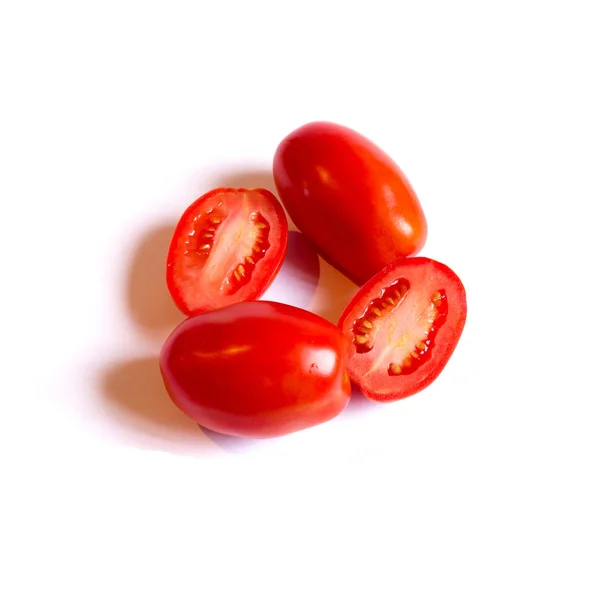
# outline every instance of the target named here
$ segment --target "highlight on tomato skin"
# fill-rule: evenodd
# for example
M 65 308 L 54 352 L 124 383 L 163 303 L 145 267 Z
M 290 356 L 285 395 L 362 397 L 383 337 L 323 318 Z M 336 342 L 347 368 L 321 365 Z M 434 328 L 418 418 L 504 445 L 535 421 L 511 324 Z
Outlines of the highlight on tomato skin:
M 394 261 L 370 279 L 358 292 L 344 311 L 338 324 L 348 343 L 348 372 L 351 379 L 367 398 L 378 401 L 394 401 L 416 394 L 431 384 L 440 374 L 453 354 L 464 328 L 467 312 L 466 292 L 461 280 L 449 267 L 437 261 L 422 256 Z
M 163 345 L 159 361 L 165 386 L 174 404 L 189 417 L 202 426 L 217 432 L 235 436 L 261 438 L 281 436 L 323 423 L 337 416 L 348 404 L 351 392 L 350 381 L 346 372 L 346 342 L 337 327 L 324 319 L 305 310 L 275 302 L 265 301 L 250 301 L 236 304 L 188 318 L 176 328 Z
M 167 257 L 167 286 L 175 303 L 183 313 L 190 316 L 239 302 L 258 299 L 265 293 L 282 266 L 287 247 L 288 233 L 287 221 L 284 210 L 275 196 L 266 189 L 217 188 L 200 197 L 186 209 L 176 226 Z
M 364 136 L 347 127 L 329 122 L 311 122 L 293 131 L 282 140 L 276 150 L 273 162 L 273 174 L 279 197 L 295 225 L 312 241 L 325 259 L 355 283 L 361 285 L 393 260 L 417 254 L 424 246 L 427 236 L 427 222 L 419 200 L 407 177 L 389 155 Z

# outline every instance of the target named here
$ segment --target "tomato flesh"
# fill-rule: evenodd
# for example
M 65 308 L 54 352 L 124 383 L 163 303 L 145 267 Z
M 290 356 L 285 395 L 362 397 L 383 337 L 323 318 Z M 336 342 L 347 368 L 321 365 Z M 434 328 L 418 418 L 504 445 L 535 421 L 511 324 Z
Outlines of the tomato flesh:
M 349 343 L 348 370 L 350 377 L 368 398 L 384 401 L 401 399 L 422 390 L 436 379 L 454 351 L 464 327 L 466 316 L 466 293 L 459 277 L 444 264 L 422 257 L 401 259 L 390 264 L 363 286 L 342 315 L 339 325 Z
M 283 435 L 322 423 L 338 415 L 348 403 L 351 391 L 350 382 L 345 369 L 347 349 L 345 340 L 337 327 L 320 317 L 301 309 L 276 302 L 256 301 L 236 304 L 189 318 L 178 326 L 164 344 L 160 357 L 160 367 L 166 387 L 173 402 L 187 415 L 202 426 L 221 433 L 238 436 L 263 438 Z
M 296 226 L 311 239 L 326 260 L 360 286 L 393 260 L 415 254 L 424 246 L 427 235 L 427 224 L 420 202 L 405 175 L 391 158 L 367 138 L 348 128 L 333 123 L 315 122 L 303 126 L 289 134 L 278 146 L 273 160 L 273 174 L 280 198 Z
M 167 261 L 167 283 L 174 301 L 185 314 L 192 315 L 239 302 L 259 298 L 267 289 L 282 265 L 287 245 L 287 224 L 283 208 L 269 191 L 262 189 L 247 189 L 219 188 L 206 194 L 193 203 L 185 212 L 177 225 L 171 244 Z

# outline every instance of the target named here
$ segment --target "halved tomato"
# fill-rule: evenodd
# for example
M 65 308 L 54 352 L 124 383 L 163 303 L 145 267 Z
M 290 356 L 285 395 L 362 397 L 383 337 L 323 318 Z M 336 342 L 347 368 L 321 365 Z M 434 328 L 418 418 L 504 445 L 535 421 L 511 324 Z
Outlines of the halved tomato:
M 282 265 L 287 246 L 288 230 L 285 214 L 281 205 L 272 193 L 265 189 L 219 188 L 209 192 L 198 199 L 185 211 L 178 224 L 171 242 L 167 262 L 167 285 L 176 304 L 188 316 L 240 302 L 258 299 L 267 289 Z
M 389 401 L 401 399 L 421 391 L 436 379 L 452 355 L 464 328 L 467 310 L 465 289 L 457 275 L 446 265 L 424 257 L 398 259 L 372 277 L 360 290 L 347 307 L 338 323 L 349 343 L 347 370 L 351 379 L 368 398 L 379 401 Z

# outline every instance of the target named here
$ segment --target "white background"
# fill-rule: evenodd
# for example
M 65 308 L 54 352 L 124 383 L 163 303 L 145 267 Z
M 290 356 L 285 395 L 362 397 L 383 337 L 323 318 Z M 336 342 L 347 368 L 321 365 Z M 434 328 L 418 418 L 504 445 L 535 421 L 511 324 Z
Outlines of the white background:
M 220 598 L 593 599 L 600 598 L 600 456 L 598 204 L 600 197 L 600 41 L 596 2 L 258 2 L 6 2 L 0 7 L 0 168 L 2 292 L 2 413 L 0 417 L 0 598 L 29 598 Z M 423 254 L 447 263 L 464 279 L 469 301 L 468 323 L 456 352 L 439 380 L 418 396 L 385 406 L 354 398 L 347 412 L 331 423 L 275 441 L 242 442 L 204 433 L 169 404 L 155 364 L 161 343 L 179 319 L 163 284 L 164 258 L 173 225 L 190 201 L 217 185 L 273 186 L 269 165 L 278 142 L 293 129 L 316 118 L 341 122 L 369 136 L 399 163 L 417 191 L 429 221 L 429 238 Z M 267 296 L 302 306 L 335 321 L 354 289 L 325 263 L 319 276 L 301 275 L 315 259 L 296 236 L 296 251 Z

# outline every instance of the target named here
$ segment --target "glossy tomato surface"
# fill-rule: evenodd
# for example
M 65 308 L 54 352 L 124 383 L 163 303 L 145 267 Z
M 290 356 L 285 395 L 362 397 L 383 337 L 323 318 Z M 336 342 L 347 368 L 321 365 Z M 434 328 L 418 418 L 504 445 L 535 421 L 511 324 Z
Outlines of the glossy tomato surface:
M 424 246 L 427 234 L 427 224 L 419 201 L 409 182 L 396 163 L 371 141 L 351 129 L 328 122 L 314 122 L 303 126 L 289 134 L 279 145 L 274 156 L 273 173 L 279 196 L 296 226 L 313 241 L 325 259 L 358 284 L 362 284 L 393 260 L 415 254 Z
M 348 342 L 348 374 L 368 398 L 380 401 L 398 400 L 419 392 L 436 379 L 452 355 L 464 328 L 467 310 L 465 289 L 457 275 L 444 264 L 424 257 L 399 259 L 389 265 L 365 284 L 349 304 L 340 320 L 339 325 Z
M 288 233 L 287 223 L 284 211 L 280 203 L 269 191 L 262 189 L 246 189 L 218 188 L 204 195 L 197 200 L 185 211 L 174 232 L 167 259 L 167 285 L 176 305 L 188 316 L 240 302 L 260 298 L 270 285 L 281 266 L 286 252 Z
M 236 436 L 259 437 L 279 436 L 313 426 L 333 418 L 345 408 L 350 398 L 350 382 L 345 370 L 346 342 L 338 328 L 322 318 L 301 309 L 274 302 L 256 301 L 238 304 L 189 318 L 177 327 L 163 346 L 160 357 L 160 367 L 166 387 L 174 403 L 187 415 L 201 425 L 215 431 Z

